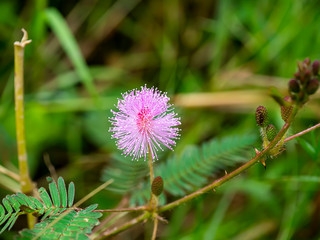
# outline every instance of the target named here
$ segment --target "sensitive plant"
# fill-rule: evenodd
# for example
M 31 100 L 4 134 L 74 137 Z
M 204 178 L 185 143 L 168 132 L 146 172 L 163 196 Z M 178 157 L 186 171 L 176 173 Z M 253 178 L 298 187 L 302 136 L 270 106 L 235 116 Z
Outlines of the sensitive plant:
M 137 197 L 139 206 L 116 209 L 97 209 L 96 203 L 84 209 L 80 207 L 87 199 L 102 189 L 114 186 L 121 186 L 121 181 L 107 169 L 102 176 L 107 182 L 74 205 L 75 186 L 71 181 L 67 190 L 63 178 L 54 179 L 48 178 L 50 195 L 44 188 L 37 189 L 30 179 L 26 165 L 27 159 L 25 150 L 24 127 L 22 119 L 24 118 L 23 105 L 23 49 L 29 42 L 25 31 L 22 41 L 17 43 L 16 62 L 16 86 L 17 118 L 17 140 L 21 145 L 18 150 L 20 172 L 18 178 L 8 170 L 2 171 L 10 177 L 19 179 L 21 183 L 21 192 L 5 196 L 0 207 L 0 216 L 1 232 L 12 227 L 20 215 L 28 215 L 29 229 L 22 230 L 18 239 L 104 239 L 115 235 L 141 222 L 149 220 L 153 223 L 152 239 L 156 239 L 159 222 L 167 222 L 161 214 L 219 187 L 258 162 L 266 166 L 269 160 L 275 158 L 284 151 L 286 142 L 313 130 L 318 128 L 320 123 L 287 138 L 289 128 L 300 110 L 319 87 L 319 61 L 312 62 L 308 59 L 298 63 L 298 70 L 288 84 L 289 96 L 271 95 L 279 103 L 282 118 L 284 123 L 278 132 L 274 124 L 272 124 L 265 106 L 259 106 L 256 111 L 256 121 L 261 133 L 262 141 L 262 147 L 255 150 L 255 155 L 249 162 L 245 157 L 255 139 L 248 135 L 225 138 L 219 141 L 215 140 L 205 143 L 200 147 L 191 147 L 182 152 L 180 158 L 176 156 L 169 158 L 166 163 L 162 158 L 163 164 L 153 171 L 153 160 L 158 159 L 157 150 L 166 148 L 173 149 L 176 141 L 180 135 L 179 125 L 180 121 L 169 102 L 167 95 L 154 88 L 141 87 L 141 90 L 133 90 L 123 94 L 116 107 L 119 111 L 111 111 L 114 115 L 110 119 L 111 125 L 110 130 L 116 140 L 116 144 L 123 155 L 132 157 L 126 161 L 141 158 L 148 161 L 148 165 L 138 165 L 140 170 L 138 174 L 122 177 L 132 180 L 136 185 L 141 180 L 143 188 L 132 192 L 127 189 L 122 189 L 124 193 L 133 195 L 140 191 L 142 197 Z M 132 212 L 140 214 L 124 223 L 116 223 L 111 227 L 105 222 L 95 230 L 102 215 L 111 212 L 115 213 Z M 220 171 L 237 165 L 234 170 L 229 172 L 225 171 L 223 175 L 208 183 L 209 176 Z M 173 201 L 159 200 L 167 191 L 178 198 Z M 150 181 L 144 182 L 145 175 L 149 175 Z

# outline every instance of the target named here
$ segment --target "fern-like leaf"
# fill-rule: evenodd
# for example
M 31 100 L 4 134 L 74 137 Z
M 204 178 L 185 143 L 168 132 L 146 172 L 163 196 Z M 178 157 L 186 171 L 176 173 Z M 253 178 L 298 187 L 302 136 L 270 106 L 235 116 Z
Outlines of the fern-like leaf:
M 115 180 L 108 188 L 109 191 L 111 191 L 122 194 L 133 191 L 140 186 L 136 183 L 142 182 L 142 180 L 148 173 L 148 167 L 147 162 L 141 161 L 131 161 L 127 158 L 122 155 L 114 155 L 112 160 L 111 165 L 104 169 L 102 175 L 101 179 L 105 182 L 111 179 Z
M 175 155 L 168 159 L 166 162 L 155 165 L 155 176 L 161 176 L 164 181 L 164 190 L 169 193 L 175 196 L 182 196 L 195 189 L 204 186 L 208 181 L 208 179 L 221 170 L 228 169 L 236 164 L 245 160 L 247 155 L 245 151 L 255 142 L 257 136 L 251 135 L 246 135 L 242 136 L 237 136 L 225 137 L 220 140 L 214 139 L 203 144 L 199 147 L 195 146 L 188 146 L 180 156 Z M 122 194 L 131 193 L 131 205 L 141 205 L 146 203 L 150 197 L 150 184 L 148 179 L 138 185 L 138 179 L 133 179 L 131 183 L 135 186 L 131 188 L 122 189 Z M 126 178 L 129 171 L 118 170 L 123 175 L 118 177 Z M 159 195 L 164 199 L 160 200 L 160 204 L 166 203 L 163 194 Z M 112 178 L 117 178 L 117 174 L 114 170 Z M 110 168 L 103 173 L 110 172 Z M 118 168 L 122 169 L 121 164 Z M 145 166 L 147 172 L 148 171 L 147 166 Z
M 65 214 L 59 215 L 54 215 L 39 223 L 35 225 L 33 229 L 26 229 L 20 232 L 20 236 L 16 239 L 25 240 L 33 239 L 48 240 L 56 240 L 73 239 L 86 240 L 90 238 L 85 234 L 91 233 L 93 227 L 99 224 L 99 218 L 103 215 L 98 212 L 93 212 L 97 208 L 97 204 L 94 204 L 80 211 L 72 210 L 67 211 Z
M 22 193 L 18 193 L 11 195 L 7 195 L 2 201 L 2 206 L 0 203 L 0 225 L 4 225 L 1 229 L 0 234 L 7 229 L 10 230 L 16 221 L 19 216 L 24 214 L 31 213 L 36 216 L 42 216 L 41 220 L 43 220 L 50 216 L 58 215 L 63 212 L 67 209 L 67 201 L 70 208 L 73 204 L 74 198 L 74 185 L 72 181 L 69 185 L 69 194 L 67 195 L 66 187 L 63 178 L 59 176 L 58 185 L 52 178 L 48 177 L 49 186 L 50 194 L 43 187 L 38 190 L 39 196 L 40 194 L 41 201 L 33 197 L 26 195 Z
M 241 136 L 226 137 L 220 140 L 214 139 L 204 144 L 200 147 L 192 146 L 187 147 L 179 157 L 174 156 L 165 163 L 160 165 L 155 171 L 156 176 L 161 176 L 164 180 L 165 186 L 165 190 L 175 196 L 182 196 L 193 190 L 202 186 L 207 183 L 209 177 L 211 177 L 219 171 L 227 169 L 240 162 L 243 162 L 246 158 L 246 151 L 248 147 L 254 143 L 256 138 L 251 135 L 247 135 Z

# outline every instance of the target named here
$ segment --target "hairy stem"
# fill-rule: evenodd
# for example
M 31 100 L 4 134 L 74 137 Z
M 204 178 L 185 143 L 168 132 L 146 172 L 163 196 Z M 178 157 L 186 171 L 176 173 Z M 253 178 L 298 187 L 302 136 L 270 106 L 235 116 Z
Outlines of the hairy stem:
M 289 141 L 293 139 L 303 135 L 319 127 L 320 127 L 320 123 L 319 123 L 315 125 L 296 134 L 289 137 L 284 140 L 284 143 Z

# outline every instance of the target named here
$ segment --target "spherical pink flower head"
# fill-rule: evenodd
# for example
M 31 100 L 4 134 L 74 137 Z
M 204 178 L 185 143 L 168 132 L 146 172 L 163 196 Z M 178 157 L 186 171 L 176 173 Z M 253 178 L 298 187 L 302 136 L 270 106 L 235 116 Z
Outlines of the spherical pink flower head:
M 179 139 L 179 133 L 180 129 L 175 126 L 181 125 L 180 118 L 176 117 L 178 115 L 173 112 L 172 105 L 168 104 L 169 99 L 166 94 L 153 88 L 149 89 L 145 85 L 140 91 L 136 89 L 122 94 L 123 99 L 118 99 L 118 103 L 116 107 L 119 111 L 116 112 L 112 110 L 110 111 L 115 115 L 109 119 L 113 127 L 110 127 L 109 131 L 113 132 L 112 138 L 117 139 L 116 144 L 119 149 L 122 150 L 124 155 L 129 155 L 137 160 L 143 156 L 145 160 L 149 150 L 153 160 L 158 158 L 156 153 L 159 149 L 163 150 L 162 145 L 172 150 L 172 146 L 175 146 L 175 139 Z

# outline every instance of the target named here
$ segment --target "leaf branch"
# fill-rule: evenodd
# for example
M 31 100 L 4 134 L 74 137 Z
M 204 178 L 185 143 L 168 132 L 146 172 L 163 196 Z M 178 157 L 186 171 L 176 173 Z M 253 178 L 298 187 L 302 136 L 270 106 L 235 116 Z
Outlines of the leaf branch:
M 287 132 L 291 124 L 299 109 L 299 106 L 294 106 L 293 110 L 290 116 L 287 121 L 274 139 L 262 151 L 257 153 L 256 156 L 249 161 L 233 171 L 214 181 L 208 185 L 186 196 L 175 201 L 158 208 L 156 213 L 159 213 L 167 211 L 193 199 L 219 186 L 233 178 L 252 166 L 267 155 L 268 155 L 271 150 L 280 142 Z M 118 227 L 114 227 L 113 229 L 106 231 L 100 235 L 97 239 L 113 236 L 153 216 L 149 212 L 145 212 L 145 213 L 141 215 Z M 320 122 L 314 126 L 302 131 L 301 132 L 287 138 L 283 142 L 285 143 L 295 138 L 303 135 L 315 129 L 320 127 Z M 143 210 L 144 207 L 137 207 L 136 209 Z

